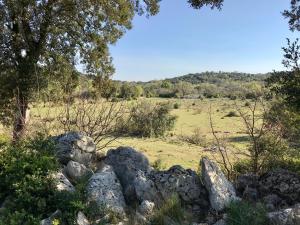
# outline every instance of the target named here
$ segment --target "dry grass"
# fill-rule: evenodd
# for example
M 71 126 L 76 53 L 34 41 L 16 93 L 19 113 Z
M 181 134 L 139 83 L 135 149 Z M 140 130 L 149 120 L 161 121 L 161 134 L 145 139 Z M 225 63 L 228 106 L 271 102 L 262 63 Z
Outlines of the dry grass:
M 202 147 L 178 140 L 180 135 L 192 135 L 196 128 L 199 133 L 203 134 L 209 143 L 214 141 L 211 131 L 209 119 L 209 109 L 211 104 L 212 112 L 212 117 L 215 129 L 218 136 L 226 139 L 229 146 L 238 149 L 245 149 L 248 143 L 247 135 L 245 133 L 242 120 L 238 117 L 224 117 L 231 111 L 235 111 L 235 101 L 224 99 L 207 99 L 203 100 L 197 99 L 168 100 L 164 99 L 150 99 L 151 102 L 169 101 L 172 105 L 176 102 L 179 102 L 181 108 L 172 110 L 172 114 L 177 116 L 177 121 L 174 129 L 164 138 L 121 138 L 115 141 L 108 147 L 104 151 L 108 149 L 120 146 L 130 146 L 144 152 L 152 163 L 159 158 L 165 167 L 169 167 L 175 164 L 179 164 L 186 168 L 190 168 L 197 169 L 199 161 L 202 156 L 207 156 L 212 158 L 217 157 L 217 154 L 206 150 Z M 37 104 L 32 107 L 31 112 L 31 126 L 29 126 L 30 131 L 43 131 L 47 132 L 51 135 L 57 134 L 61 132 L 55 121 L 61 111 L 63 106 L 51 105 L 42 106 Z M 237 104 L 243 108 L 245 104 L 245 101 L 238 101 Z M 129 106 L 135 103 L 133 100 L 127 103 Z M 5 132 L 6 130 L 2 128 L 2 132 Z

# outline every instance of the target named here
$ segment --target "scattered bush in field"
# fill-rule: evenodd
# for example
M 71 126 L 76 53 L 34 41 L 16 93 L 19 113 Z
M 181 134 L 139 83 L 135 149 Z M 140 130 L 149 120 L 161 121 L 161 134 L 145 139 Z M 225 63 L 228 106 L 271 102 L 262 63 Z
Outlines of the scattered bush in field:
M 246 112 L 237 107 L 240 116 L 244 123 L 246 132 L 249 135 L 250 145 L 248 149 L 249 154 L 245 153 L 248 157 L 251 163 L 251 172 L 258 174 L 264 172 L 267 168 L 268 165 L 272 162 L 278 161 L 282 161 L 287 154 L 289 154 L 289 150 L 288 146 L 286 142 L 283 138 L 281 127 L 276 124 L 269 124 L 266 118 L 267 112 L 265 108 L 264 102 L 260 99 L 255 99 L 253 103 L 248 107 L 248 111 Z M 262 116 L 258 110 L 259 105 L 263 108 L 264 112 Z
M 179 103 L 174 103 L 173 108 L 175 109 L 179 109 L 180 106 Z
M 158 159 L 154 161 L 152 165 L 152 167 L 156 170 L 160 170 L 158 171 L 163 170 L 165 169 L 165 165 L 164 167 L 163 163 L 161 159 Z
M 243 201 L 239 202 L 232 202 L 229 206 L 227 212 L 227 219 L 226 224 L 231 225 L 268 225 L 269 223 L 266 215 L 266 211 L 264 207 L 261 203 L 257 203 L 256 205 Z
M 201 131 L 201 129 L 197 128 L 195 130 L 194 128 L 193 134 L 189 136 L 185 135 L 187 136 L 182 135 L 179 137 L 180 139 L 181 140 L 188 143 L 204 147 L 208 146 L 207 145 L 207 141 L 205 136 Z
M 250 105 L 249 101 L 248 103 L 247 101 L 245 104 L 245 107 L 249 107 Z
M 238 113 L 234 111 L 230 111 L 225 117 L 239 117 Z
M 170 112 L 171 108 L 170 108 L 169 104 L 162 104 L 164 103 L 156 104 L 152 104 L 148 102 L 142 102 L 133 107 L 130 113 L 129 121 L 125 127 L 122 127 L 123 133 L 126 132 L 130 135 L 144 137 L 157 137 L 164 136 L 166 132 L 171 130 L 175 126 L 176 117 L 171 115 Z
M 154 214 L 150 220 L 152 225 L 166 225 L 170 224 L 166 220 L 165 218 L 168 217 L 178 224 L 182 224 L 182 223 L 184 219 L 184 211 L 181 205 L 180 200 L 178 196 L 174 194 L 168 199 L 166 201 Z

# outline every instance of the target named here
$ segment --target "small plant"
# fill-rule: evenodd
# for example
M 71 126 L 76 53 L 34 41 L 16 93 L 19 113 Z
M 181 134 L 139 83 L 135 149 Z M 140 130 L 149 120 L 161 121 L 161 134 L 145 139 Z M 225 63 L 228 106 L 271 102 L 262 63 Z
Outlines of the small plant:
M 191 144 L 200 146 L 205 147 L 206 147 L 208 143 L 206 138 L 201 131 L 201 129 L 199 128 L 195 128 L 193 131 L 192 135 L 188 136 L 187 134 L 186 136 L 182 135 L 179 138 L 180 140 Z
M 248 202 L 242 201 L 240 202 L 232 202 L 229 206 L 227 212 L 228 217 L 227 218 L 227 224 L 230 225 L 268 225 L 269 223 L 266 215 L 266 211 L 263 205 L 263 204 L 260 203 L 252 204 Z
M 174 102 L 173 108 L 175 109 L 179 109 L 180 108 L 180 104 L 176 102 L 175 104 Z
M 234 111 L 230 111 L 226 116 L 227 117 L 239 117 L 238 113 Z
M 179 224 L 182 224 L 182 222 L 184 219 L 184 211 L 181 205 L 179 197 L 177 195 L 173 194 L 170 198 L 166 200 L 166 201 L 154 214 L 150 221 L 152 225 L 169 225 L 168 221 L 166 221 L 166 219 L 167 217 L 171 219 L 175 222 Z
M 158 159 L 153 162 L 152 167 L 156 170 L 161 170 L 165 169 L 165 165 L 163 165 L 163 163 L 161 159 Z

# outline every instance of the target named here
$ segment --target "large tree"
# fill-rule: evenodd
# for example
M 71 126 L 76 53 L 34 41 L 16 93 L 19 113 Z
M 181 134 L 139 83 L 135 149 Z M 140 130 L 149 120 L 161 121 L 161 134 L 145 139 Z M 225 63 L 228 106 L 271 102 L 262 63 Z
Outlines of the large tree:
M 63 56 L 63 62 L 73 66 L 80 63 L 85 65 L 88 73 L 95 75 L 109 75 L 113 73 L 112 60 L 109 54 L 108 45 L 114 43 L 123 35 L 126 30 L 131 28 L 131 22 L 135 13 L 153 15 L 159 11 L 159 0 L 41 0 L 0 0 L 0 116 L 1 120 L 8 123 L 14 120 L 14 138 L 18 139 L 23 133 L 29 104 L 35 91 L 39 86 L 36 78 L 47 68 L 59 65 Z M 222 0 L 187 0 L 192 7 L 199 8 L 205 5 L 220 7 Z

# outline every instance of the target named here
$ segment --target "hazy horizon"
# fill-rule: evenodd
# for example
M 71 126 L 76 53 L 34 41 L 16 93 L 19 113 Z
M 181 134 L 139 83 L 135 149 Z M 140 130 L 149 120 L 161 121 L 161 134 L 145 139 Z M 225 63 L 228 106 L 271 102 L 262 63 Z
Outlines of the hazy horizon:
M 206 9 L 195 10 L 187 6 L 186 1 L 176 0 L 163 0 L 161 4 L 161 9 L 158 15 L 148 18 L 136 16 L 133 22 L 133 28 L 126 33 L 115 45 L 110 47 L 116 72 L 113 76 L 113 80 L 140 81 L 158 80 L 193 73 L 199 73 L 209 71 L 221 71 L 249 73 L 265 73 L 284 69 L 281 63 L 283 54 L 281 48 L 286 45 L 286 38 L 296 39 L 296 35 L 289 30 L 287 20 L 283 18 L 281 12 L 289 7 L 289 2 L 280 0 L 268 0 L 261 1 L 255 0 L 246 0 L 242 1 L 234 0 L 225 1 L 222 11 Z

